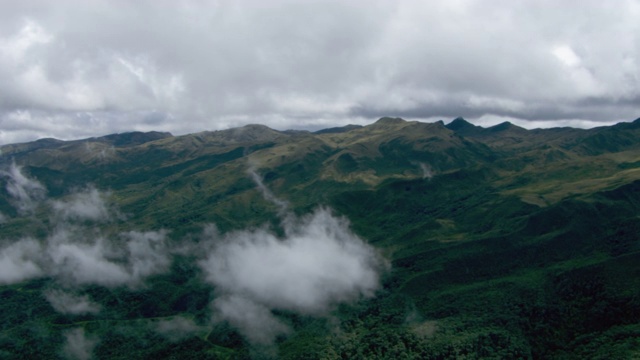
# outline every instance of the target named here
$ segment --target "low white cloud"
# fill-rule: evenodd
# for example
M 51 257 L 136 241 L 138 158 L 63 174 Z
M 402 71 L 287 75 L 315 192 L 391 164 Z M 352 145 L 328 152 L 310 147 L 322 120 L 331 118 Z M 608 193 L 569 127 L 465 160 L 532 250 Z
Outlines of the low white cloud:
M 67 285 L 79 285 L 94 284 L 106 286 L 125 286 L 135 287 L 141 285 L 145 277 L 167 271 L 171 260 L 165 239 L 166 231 L 152 231 L 144 232 L 132 231 L 109 235 L 101 232 L 94 224 L 112 221 L 118 212 L 107 207 L 103 194 L 94 188 L 74 193 L 64 200 L 47 201 L 44 196 L 47 192 L 44 186 L 22 174 L 19 167 L 12 165 L 9 171 L 2 173 L 8 177 L 7 190 L 18 202 L 20 209 L 32 211 L 38 205 L 53 213 L 50 220 L 50 232 L 43 240 L 21 239 L 0 249 L 0 283 L 14 283 L 42 276 L 50 276 Z
M 166 231 L 152 231 L 144 232 L 132 231 L 121 235 L 128 246 L 126 255 L 128 272 L 133 281 L 138 282 L 148 276 L 166 271 L 170 264 L 169 252 L 167 248 L 165 239 Z
M 118 239 L 110 240 L 100 237 L 96 239 L 79 241 L 73 227 L 60 227 L 42 242 L 32 239 L 22 239 L 0 250 L 0 283 L 15 283 L 43 276 L 51 276 L 68 285 L 77 285 L 96 284 L 106 286 L 118 286 L 125 285 L 133 287 L 139 286 L 145 278 L 151 275 L 164 272 L 169 268 L 171 258 L 165 244 L 165 232 L 132 232 L 120 234 Z M 116 245 L 119 243 L 124 244 L 122 248 Z
M 432 167 L 428 164 L 423 162 L 418 162 L 412 161 L 412 164 L 418 166 L 422 173 L 422 178 L 425 179 L 431 179 L 434 175 Z
M 104 200 L 104 195 L 95 188 L 92 187 L 84 191 L 73 194 L 70 198 L 63 201 L 53 201 L 52 205 L 55 215 L 62 217 L 65 220 L 90 220 L 96 222 L 100 222 L 107 221 L 110 217 L 109 210 Z
M 241 294 L 271 307 L 311 314 L 325 312 L 332 303 L 356 299 L 360 296 L 371 296 L 378 286 L 379 259 L 374 249 L 365 243 L 350 231 L 345 220 L 332 216 L 329 210 L 322 208 L 310 215 L 299 219 L 293 219 L 285 224 L 286 237 L 281 240 L 267 230 L 244 231 L 229 234 L 215 249 L 203 264 L 208 280 L 218 287 L 235 294 Z
M 287 210 L 287 203 L 273 194 L 264 184 L 254 168 L 250 166 L 248 173 L 265 199 L 277 205 L 284 236 L 280 237 L 265 227 L 258 229 L 232 232 L 221 236 L 213 227 L 206 227 L 204 235 L 213 245 L 200 263 L 208 281 L 214 285 L 218 296 L 212 304 L 218 316 L 235 327 L 254 345 L 268 346 L 279 336 L 289 333 L 289 328 L 273 314 L 271 310 L 284 310 L 306 315 L 319 316 L 327 314 L 334 305 L 373 296 L 379 285 L 379 274 L 388 265 L 374 248 L 367 244 L 350 230 L 347 219 L 334 216 L 328 208 L 320 208 L 305 216 L 299 217 Z
M 86 295 L 78 295 L 58 289 L 52 289 L 45 292 L 44 295 L 47 300 L 56 311 L 63 314 L 81 315 L 84 314 L 96 314 L 100 312 L 101 306 L 93 301 Z
M 290 331 L 289 327 L 276 318 L 268 307 L 251 299 L 237 295 L 227 295 L 216 299 L 213 303 L 213 306 L 223 318 L 236 328 L 254 345 L 268 345 L 273 343 L 277 336 L 288 334 Z
M 19 282 L 36 277 L 42 276 L 45 273 L 39 264 L 43 253 L 43 249 L 41 245 L 38 241 L 31 239 L 23 239 L 1 249 L 0 250 L 0 284 L 9 284 Z
M 205 260 L 200 263 L 210 281 L 221 296 L 213 304 L 222 317 L 238 328 L 248 339 L 259 343 L 271 341 L 275 336 L 285 333 L 286 326 L 271 314 L 272 309 L 286 310 L 309 315 L 322 315 L 327 313 L 333 305 L 372 296 L 379 286 L 379 274 L 385 265 L 375 250 L 350 231 L 346 219 L 333 216 L 327 208 L 321 208 L 301 219 L 290 214 L 282 221 L 286 237 L 280 238 L 266 229 L 234 232 L 219 239 Z
M 79 285 L 92 283 L 107 286 L 115 286 L 127 283 L 131 279 L 130 275 L 122 265 L 108 258 L 109 251 L 105 239 L 98 239 L 97 241 L 87 244 L 69 242 L 69 243 L 52 244 L 48 247 L 48 251 L 51 261 L 51 269 L 54 273 L 56 277 L 70 283 Z
M 135 286 L 140 285 L 143 279 L 150 275 L 166 271 L 170 263 L 168 252 L 165 247 L 165 232 L 132 232 L 121 234 L 119 239 L 115 242 L 102 238 L 83 243 L 71 240 L 72 236 L 67 229 L 62 228 L 49 238 L 47 247 L 49 272 L 60 280 L 74 285 L 95 284 L 106 286 L 118 286 L 122 285 Z M 115 243 L 126 244 L 122 247 L 118 247 Z
M 98 343 L 98 339 L 86 335 L 84 328 L 76 328 L 65 332 L 65 342 L 62 349 L 62 353 L 67 359 L 74 360 L 87 360 L 93 358 L 93 350 Z

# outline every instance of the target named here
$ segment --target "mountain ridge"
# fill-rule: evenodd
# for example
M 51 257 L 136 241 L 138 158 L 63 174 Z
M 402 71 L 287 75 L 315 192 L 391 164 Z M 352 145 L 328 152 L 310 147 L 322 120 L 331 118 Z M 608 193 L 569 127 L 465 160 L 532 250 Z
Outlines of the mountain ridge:
M 249 124 L 243 126 L 221 130 L 200 132 L 176 136 L 168 132 L 148 131 L 149 132 L 134 131 L 108 134 L 100 136 L 71 140 L 63 140 L 52 138 L 43 138 L 32 141 L 0 145 L 5 154 L 16 152 L 20 149 L 27 147 L 23 151 L 27 151 L 45 147 L 54 147 L 58 145 L 82 142 L 95 142 L 116 143 L 116 146 L 131 145 L 138 145 L 148 142 L 171 137 L 190 136 L 201 136 L 207 134 L 239 134 L 245 132 L 258 133 L 262 130 L 288 134 L 295 134 L 299 131 L 287 130 L 275 130 L 265 125 L 259 124 Z M 606 129 L 610 128 L 627 129 L 636 129 L 640 127 L 640 118 L 629 122 L 620 122 L 613 125 L 587 129 L 568 127 L 556 127 L 540 129 L 526 129 L 515 125 L 507 121 L 487 127 L 475 125 L 461 117 L 456 118 L 446 125 L 441 120 L 433 123 L 428 123 L 417 121 L 408 121 L 401 118 L 383 117 L 370 125 L 347 125 L 339 127 L 333 127 L 314 131 L 313 134 L 338 133 L 374 126 L 380 128 L 392 128 L 397 125 L 410 123 L 431 124 L 440 124 L 455 132 L 474 130 L 481 132 L 487 130 L 498 132 L 514 129 L 518 131 L 534 132 L 550 132 L 567 130 L 586 131 L 593 129 Z M 137 138 L 137 141 L 126 142 L 125 138 Z M 257 139 L 246 138 L 246 142 Z
M 278 131 L 261 125 L 175 136 L 165 133 L 129 133 L 67 142 L 51 139 L 0 147 L 0 261 L 6 270 L 26 259 L 35 264 L 50 255 L 64 259 L 50 273 L 32 279 L 6 280 L 0 286 L 5 311 L 0 316 L 0 354 L 20 358 L 55 358 L 67 330 L 77 328 L 99 339 L 94 350 L 99 358 L 157 358 L 170 354 L 184 358 L 379 358 L 461 358 L 629 358 L 640 355 L 640 302 L 640 121 L 590 129 L 557 128 L 527 130 L 506 122 L 485 129 L 458 118 L 447 124 L 383 118 L 368 126 L 349 126 L 316 131 Z M 289 264 L 312 264 L 325 251 L 314 246 L 336 234 L 339 256 L 367 243 L 385 258 L 380 287 L 373 293 L 328 307 L 328 318 L 271 304 L 271 297 L 260 304 L 262 316 L 290 329 L 271 340 L 267 354 L 239 322 L 218 320 L 220 305 L 239 297 L 274 295 L 259 282 L 259 293 L 227 293 L 223 283 L 206 283 L 212 275 L 201 268 L 204 263 L 218 265 L 206 255 L 224 248 L 223 262 L 236 261 L 237 250 L 258 249 L 245 267 L 251 279 L 262 274 L 249 271 L 265 261 L 272 266 L 262 273 L 289 275 Z M 97 263 L 104 269 L 124 269 L 119 274 L 140 271 L 133 259 L 121 258 L 128 251 L 141 258 L 142 269 L 163 268 L 165 272 L 145 278 L 141 285 L 74 284 L 59 282 L 65 268 L 91 263 L 74 261 L 73 254 L 99 256 Z M 268 262 L 272 245 L 281 254 L 296 249 L 309 233 L 312 254 Z M 88 313 L 64 313 L 56 295 L 70 302 L 94 302 Z M 168 341 L 153 330 L 160 325 L 187 331 Z M 286 276 L 278 281 L 269 280 L 269 288 L 291 281 Z M 163 246 L 172 249 L 172 254 L 155 252 Z
M 129 158 L 150 158 L 139 165 L 149 169 L 165 170 L 193 167 L 189 163 L 212 163 L 204 158 L 247 159 L 240 162 L 228 163 L 236 169 L 248 166 L 245 161 L 274 174 L 272 169 L 294 161 L 314 161 L 314 167 L 320 166 L 321 179 L 333 181 L 368 184 L 373 186 L 391 178 L 401 179 L 418 178 L 423 174 L 422 166 L 428 166 L 433 174 L 454 171 L 468 167 L 480 167 L 495 163 L 503 175 L 523 170 L 534 163 L 546 164 L 549 170 L 579 159 L 593 158 L 616 173 L 621 173 L 617 164 L 638 161 L 632 156 L 625 155 L 640 147 L 638 128 L 634 123 L 586 130 L 566 128 L 528 130 L 506 123 L 486 128 L 473 125 L 459 117 L 449 124 L 408 121 L 398 118 L 382 118 L 371 125 L 314 133 L 302 132 L 290 133 L 274 130 L 262 125 L 250 125 L 232 129 L 175 136 L 165 133 L 126 133 L 66 142 L 46 139 L 24 144 L 1 146 L 0 163 L 8 164 L 12 161 L 29 166 L 46 167 L 60 171 L 72 170 L 78 166 L 108 167 L 117 168 Z M 133 172 L 138 166 L 131 163 L 127 165 Z

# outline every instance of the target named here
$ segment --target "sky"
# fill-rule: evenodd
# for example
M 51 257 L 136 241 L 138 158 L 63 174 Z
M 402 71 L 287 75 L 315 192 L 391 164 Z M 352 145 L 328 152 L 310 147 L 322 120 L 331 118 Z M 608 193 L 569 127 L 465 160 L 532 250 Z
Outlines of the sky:
M 276 129 L 318 129 L 349 124 L 366 125 L 384 116 L 397 116 L 411 120 L 448 122 L 459 115 L 483 127 L 506 121 L 528 128 L 561 126 L 592 127 L 640 118 L 640 0 L 595 1 L 495 0 L 390 1 L 326 0 L 194 1 L 144 0 L 128 1 L 24 0 L 0 2 L 0 145 L 49 137 L 68 140 L 128 131 L 168 131 L 175 135 L 261 123 Z

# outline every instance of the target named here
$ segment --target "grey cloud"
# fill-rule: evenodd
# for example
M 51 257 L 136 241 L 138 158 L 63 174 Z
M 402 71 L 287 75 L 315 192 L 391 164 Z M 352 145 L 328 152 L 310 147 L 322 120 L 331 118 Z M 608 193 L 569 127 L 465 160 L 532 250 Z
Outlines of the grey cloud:
M 75 328 L 64 333 L 65 338 L 65 342 L 62 349 L 62 353 L 68 360 L 87 360 L 93 358 L 93 350 L 99 341 L 96 338 L 86 335 L 84 328 Z
M 60 313 L 77 315 L 88 314 L 96 314 L 100 312 L 101 307 L 99 304 L 95 303 L 89 299 L 88 295 L 78 295 L 57 289 L 52 289 L 45 292 L 44 295 L 47 300 L 56 311 Z
M 0 111 L 0 144 L 32 140 L 36 138 L 55 138 L 65 140 L 75 139 L 128 131 L 175 131 L 171 122 L 167 121 L 161 122 L 156 121 L 162 117 L 171 118 L 168 114 L 160 114 L 156 112 L 143 110 L 139 111 L 84 111 L 80 112 L 68 111 L 48 111 L 30 109 L 5 112 Z M 146 121 L 149 117 L 157 120 Z
M 32 115 L 22 128 L 7 127 L 0 136 L 4 143 L 44 136 L 74 138 L 130 130 L 162 130 L 178 134 L 261 122 L 276 128 L 324 127 L 366 122 L 385 115 L 414 115 L 418 118 L 504 116 L 533 121 L 613 121 L 636 118 L 634 106 L 616 107 L 620 99 L 635 99 L 640 94 L 638 57 L 639 3 L 630 1 L 611 6 L 597 1 L 556 3 L 535 1 L 512 1 L 360 2 L 324 1 L 306 5 L 286 0 L 238 3 L 223 1 L 184 2 L 161 7 L 150 1 L 106 3 L 64 1 L 53 4 L 32 0 L 23 5 L 3 4 L 0 19 L 0 80 L 7 85 L 0 90 L 0 121 L 7 123 L 21 111 Z M 603 98 L 603 104 L 585 109 L 575 104 L 590 98 Z M 495 101 L 468 102 L 479 97 Z M 76 114 L 92 113 L 91 119 Z
M 418 163 L 411 162 L 416 165 L 417 165 L 422 172 L 422 178 L 425 179 L 429 179 L 433 178 L 434 174 L 432 167 L 428 164 L 423 162 L 416 162 Z
M 514 101 L 507 98 L 500 98 L 480 97 L 467 94 L 455 95 L 451 94 L 444 101 L 442 96 L 437 96 L 436 100 L 414 99 L 410 96 L 404 97 L 405 101 L 412 98 L 410 106 L 403 107 L 399 104 L 380 104 L 356 107 L 350 110 L 353 116 L 369 118 L 381 113 L 390 114 L 407 119 L 430 119 L 437 118 L 445 120 L 452 119 L 463 114 L 466 119 L 476 120 L 485 116 L 506 117 L 521 120 L 524 127 L 530 128 L 535 126 L 527 125 L 527 122 L 549 122 L 551 127 L 555 123 L 562 124 L 563 122 L 590 119 L 585 121 L 603 125 L 614 122 L 634 120 L 639 115 L 629 99 L 623 101 L 607 98 L 587 98 L 574 101 L 555 102 L 551 101 Z

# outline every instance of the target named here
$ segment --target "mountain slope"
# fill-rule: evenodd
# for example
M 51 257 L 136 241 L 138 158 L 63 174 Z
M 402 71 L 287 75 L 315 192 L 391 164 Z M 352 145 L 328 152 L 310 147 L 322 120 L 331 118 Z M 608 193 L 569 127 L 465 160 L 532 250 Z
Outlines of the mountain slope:
M 161 133 L 120 134 L 68 142 L 49 139 L 0 147 L 0 264 L 4 270 L 28 269 L 30 256 L 45 244 L 63 259 L 58 268 L 66 267 L 72 253 L 107 254 L 95 261 L 105 270 L 122 268 L 126 274 L 151 274 L 141 284 L 132 280 L 116 286 L 91 282 L 75 285 L 56 271 L 19 280 L 1 280 L 4 310 L 0 340 L 1 356 L 55 358 L 60 350 L 56 347 L 76 328 L 100 338 L 92 350 L 98 358 L 198 357 L 205 358 L 279 357 L 284 358 L 595 358 L 632 358 L 640 353 L 640 283 L 640 121 L 586 130 L 566 128 L 528 130 L 506 123 L 483 129 L 458 118 L 448 124 L 411 122 L 396 118 L 385 118 L 365 127 L 351 126 L 315 132 L 280 132 L 261 125 L 179 136 Z M 261 344 L 239 322 L 211 320 L 220 314 L 213 311 L 237 294 L 224 293 L 224 284 L 211 284 L 202 267 L 206 254 L 234 239 L 239 248 L 250 248 L 252 242 L 238 235 L 257 237 L 265 232 L 282 241 L 314 229 L 320 206 L 349 220 L 350 228 L 385 257 L 390 267 L 382 273 L 381 286 L 375 293 L 341 302 L 322 313 L 274 306 L 271 294 L 268 313 L 290 329 Z M 59 292 L 78 303 L 93 301 L 99 310 L 64 314 L 53 298 Z M 162 326 L 182 329 L 178 338 L 163 338 Z M 219 234 L 220 242 L 209 244 L 202 234 Z M 128 251 L 143 260 L 144 268 L 123 254 Z M 309 263 L 323 255 L 319 252 L 295 262 Z M 170 255 L 153 252 L 161 245 L 171 249 Z M 135 246 L 141 247 L 156 257 L 138 254 Z M 266 261 L 267 247 L 257 259 Z M 249 284 L 239 294 L 248 297 Z M 30 347 L 22 339 L 36 338 Z

